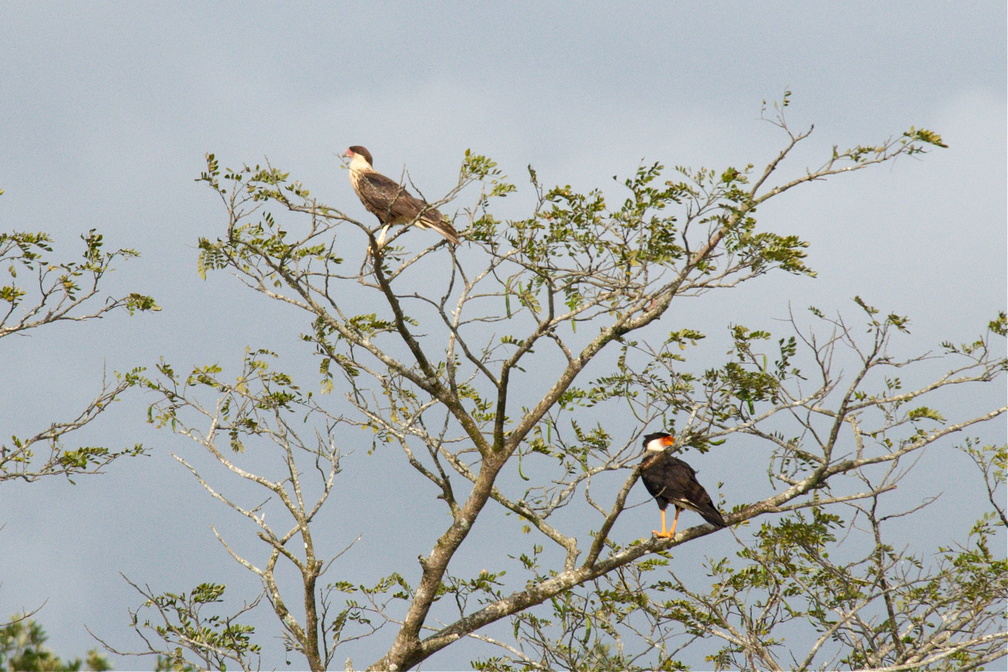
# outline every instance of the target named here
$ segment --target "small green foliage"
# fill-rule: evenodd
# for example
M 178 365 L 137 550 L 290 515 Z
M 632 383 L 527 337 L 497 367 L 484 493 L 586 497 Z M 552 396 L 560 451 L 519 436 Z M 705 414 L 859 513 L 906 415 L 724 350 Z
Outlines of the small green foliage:
M 101 672 L 113 669 L 109 660 L 96 649 L 91 649 L 84 660 L 79 658 L 64 661 L 45 645 L 48 638 L 41 624 L 28 616 L 13 615 L 7 623 L 0 626 L 0 669 L 16 672 L 76 672 L 82 670 Z
M 219 163 L 214 153 L 206 153 L 205 158 L 207 165 L 207 169 L 201 173 L 199 178 L 195 181 L 200 181 L 205 182 L 221 195 L 226 195 L 227 191 L 220 186 L 220 172 Z
M 10 306 L 0 317 L 0 337 L 63 319 L 93 319 L 119 308 L 124 308 L 131 314 L 138 310 L 159 310 L 153 298 L 134 293 L 118 299 L 110 299 L 89 314 L 85 307 L 99 295 L 99 286 L 105 274 L 112 270 L 116 259 L 129 259 L 139 256 L 136 251 L 124 248 L 111 252 L 103 251 L 103 236 L 93 229 L 81 236 L 84 246 L 80 261 L 55 262 L 48 257 L 53 251 L 53 240 L 45 232 L 22 232 L 0 233 L 0 265 L 4 266 L 12 282 L 0 286 L 0 300 Z
M 368 587 L 362 585 L 358 588 L 364 595 L 373 596 L 388 594 L 394 599 L 399 600 L 408 600 L 413 593 L 413 589 L 406 581 L 401 574 L 395 572 L 381 579 L 374 586 Z
M 186 407 L 185 398 L 191 388 L 207 388 L 220 396 L 218 406 L 221 420 L 215 429 L 228 435 L 231 449 L 235 452 L 245 452 L 245 437 L 256 437 L 266 432 L 258 415 L 263 412 L 293 411 L 299 408 L 304 408 L 311 395 L 305 395 L 288 374 L 272 368 L 271 361 L 277 358 L 276 353 L 263 349 L 246 349 L 242 373 L 232 381 L 222 378 L 223 368 L 217 364 L 196 366 L 181 383 L 173 368 L 163 360 L 157 367 L 162 380 L 146 380 L 145 385 L 160 392 L 165 397 L 148 408 L 148 421 L 160 428 L 177 426 L 179 411 Z
M 148 453 L 142 444 L 118 450 L 102 446 L 64 447 L 65 437 L 95 420 L 104 410 L 131 388 L 146 385 L 142 368 L 137 368 L 125 373 L 115 372 L 115 382 L 106 386 L 75 419 L 52 423 L 49 428 L 31 437 L 11 436 L 9 444 L 0 444 L 0 482 L 16 478 L 31 482 L 44 476 L 57 475 L 65 476 L 72 484 L 76 475 L 102 473 L 103 468 L 121 457 L 135 457 Z M 38 446 L 45 446 L 44 450 L 38 450 Z
M 87 469 L 89 465 L 101 463 L 102 459 L 107 457 L 110 451 L 106 448 L 102 447 L 83 447 L 73 450 L 66 450 L 61 453 L 59 459 L 60 464 L 65 468 L 71 470 L 77 470 L 81 471 Z
M 15 285 L 0 286 L 0 300 L 10 303 L 12 308 L 17 306 L 20 302 L 20 299 L 28 293 L 22 288 Z
M 734 361 L 727 362 L 720 368 L 706 370 L 704 377 L 709 396 L 724 399 L 731 397 L 742 403 L 734 407 L 722 406 L 717 417 L 726 419 L 733 416 L 741 418 L 752 416 L 756 411 L 756 404 L 762 402 L 776 403 L 781 382 L 789 376 L 801 374 L 796 369 L 788 367 L 796 344 L 790 340 L 780 340 L 779 359 L 775 360 L 775 368 L 770 368 L 767 356 L 754 350 L 754 342 L 770 340 L 770 332 L 749 329 L 741 325 L 734 325 L 731 330 L 734 346 L 730 354 L 734 354 Z
M 203 583 L 187 592 L 154 594 L 140 590 L 147 599 L 142 608 L 152 611 L 151 617 L 142 619 L 139 612 L 133 613 L 133 626 L 153 631 L 168 644 L 177 646 L 174 655 L 169 656 L 162 669 L 183 670 L 193 668 L 182 656 L 182 647 L 194 652 L 205 666 L 226 671 L 228 661 L 234 661 L 245 669 L 245 661 L 258 659 L 260 647 L 251 640 L 256 630 L 253 626 L 240 623 L 238 619 L 244 612 L 254 607 L 255 603 L 242 607 L 234 616 L 220 613 L 226 588 L 223 584 Z
M 319 238 L 321 234 L 331 230 L 342 218 L 330 208 L 316 201 L 308 188 L 298 181 L 289 182 L 289 173 L 268 165 L 243 165 L 240 169 L 221 168 L 215 154 L 207 154 L 207 167 L 198 180 L 211 186 L 229 206 L 230 220 L 226 240 L 200 238 L 196 272 L 205 279 L 207 271 L 236 267 L 245 273 L 262 273 L 262 283 L 282 287 L 284 276 L 309 270 L 317 264 L 342 264 L 342 258 L 333 253 L 331 240 Z M 263 208 L 272 203 L 286 209 L 312 213 L 314 224 L 307 236 L 295 240 L 273 213 Z M 251 220 L 252 213 L 260 213 L 258 221 Z
M 988 327 L 990 331 L 1000 336 L 1004 336 L 1008 335 L 1008 319 L 1005 312 L 1001 311 L 996 319 L 990 322 Z
M 185 660 L 181 648 L 177 647 L 170 655 L 157 655 L 155 664 L 153 668 L 154 672 L 198 672 L 198 668 Z
M 484 191 L 484 198 L 490 198 L 503 197 L 517 190 L 514 185 L 506 182 L 506 178 L 499 169 L 497 163 L 485 156 L 473 153 L 466 148 L 460 178 L 465 181 L 475 180 L 489 183 L 489 189 Z
M 385 333 L 394 331 L 395 327 L 393 323 L 387 320 L 378 318 L 376 314 L 372 313 L 370 314 L 353 316 L 348 319 L 347 324 L 352 329 L 359 335 L 364 338 L 371 338 L 380 333 Z
M 492 199 L 504 197 L 518 190 L 516 186 L 508 182 L 496 162 L 483 155 L 476 154 L 466 149 L 460 171 L 459 184 L 463 185 L 475 182 L 481 183 L 481 191 L 475 206 L 471 211 L 471 225 L 466 232 L 466 239 L 492 245 L 498 234 L 502 223 L 487 211 Z
M 138 311 L 160 311 L 161 307 L 157 305 L 155 301 L 152 297 L 135 293 L 131 293 L 126 297 L 125 304 L 126 309 L 131 315 Z
M 936 146 L 942 148 L 946 148 L 949 146 L 944 143 L 940 135 L 932 131 L 925 129 L 917 129 L 911 125 L 910 129 L 903 134 L 903 138 L 911 142 L 920 142 Z
M 53 252 L 53 240 L 46 232 L 0 232 L 0 261 L 10 261 L 7 271 L 13 277 L 17 277 L 17 266 L 22 265 L 26 268 L 32 270 L 46 263 L 43 254 Z
M 922 406 L 908 411 L 907 416 L 910 420 L 930 419 L 940 423 L 944 423 L 945 419 L 937 410 Z
M 786 89 L 783 93 L 780 101 L 773 101 L 771 104 L 774 110 L 780 113 L 790 105 L 790 100 L 792 95 L 791 91 Z M 761 117 L 765 118 L 767 110 L 768 104 L 767 100 L 765 98 L 762 102 L 761 111 Z
M 687 345 L 695 345 L 699 341 L 707 337 L 704 334 L 696 330 L 690 329 L 682 329 L 669 333 L 667 343 L 674 343 L 682 350 L 686 349 Z

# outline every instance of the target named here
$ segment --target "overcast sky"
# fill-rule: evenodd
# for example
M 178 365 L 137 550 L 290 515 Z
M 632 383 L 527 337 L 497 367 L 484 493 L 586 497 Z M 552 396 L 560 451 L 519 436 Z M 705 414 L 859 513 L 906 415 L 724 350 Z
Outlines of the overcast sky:
M 79 234 L 97 227 L 110 248 L 134 247 L 143 257 L 119 265 L 106 290 L 154 294 L 162 312 L 47 329 L 0 342 L 0 435 L 29 434 L 72 413 L 97 389 L 103 372 L 169 360 L 179 368 L 216 361 L 235 369 L 246 346 L 275 348 L 309 372 L 316 367 L 283 316 L 223 273 L 201 281 L 195 272 L 196 240 L 221 235 L 227 222 L 215 194 L 195 181 L 209 151 L 231 166 L 268 160 L 304 183 L 322 200 L 364 218 L 338 159 L 348 144 L 363 144 L 373 152 L 377 169 L 397 176 L 405 166 L 429 196 L 450 189 L 466 148 L 492 156 L 522 189 L 503 204 L 499 216 L 525 216 L 533 196 L 522 181 L 531 163 L 543 182 L 617 193 L 612 177 L 630 175 L 641 162 L 714 167 L 766 163 L 784 143 L 782 134 L 759 120 L 761 103 L 793 91 L 790 119 L 797 129 L 815 123 L 815 131 L 793 172 L 815 164 L 832 147 L 881 141 L 914 125 L 939 131 L 950 149 L 808 187 L 761 211 L 761 223 L 812 242 L 809 259 L 819 278 L 773 280 L 704 305 L 705 328 L 715 332 L 733 321 L 781 319 L 791 304 L 847 311 L 855 294 L 884 310 L 910 314 L 918 351 L 934 349 L 940 340 L 972 340 L 1006 303 L 1006 21 L 1003 3 L 591 3 L 576 7 L 569 3 L 86 3 L 2 2 L 0 13 L 0 230 L 48 230 L 62 258 L 79 254 Z M 86 441 L 115 445 L 148 444 L 152 457 L 116 464 L 106 476 L 0 487 L 0 616 L 46 604 L 38 616 L 61 655 L 80 655 L 94 644 L 82 625 L 128 649 L 127 610 L 140 602 L 118 573 L 158 590 L 180 590 L 211 579 L 254 592 L 254 586 L 214 541 L 207 525 L 231 520 L 166 453 L 183 449 L 180 439 L 148 428 L 140 401 L 126 403 L 88 432 Z M 405 557 L 430 550 L 430 535 L 421 535 Z M 366 477 L 377 468 L 360 450 L 358 467 Z M 442 658 L 435 665 L 465 665 L 467 659 Z M 636 519 L 653 525 L 650 507 Z M 373 502 L 374 515 L 392 515 Z M 366 554 L 347 561 L 367 565 Z

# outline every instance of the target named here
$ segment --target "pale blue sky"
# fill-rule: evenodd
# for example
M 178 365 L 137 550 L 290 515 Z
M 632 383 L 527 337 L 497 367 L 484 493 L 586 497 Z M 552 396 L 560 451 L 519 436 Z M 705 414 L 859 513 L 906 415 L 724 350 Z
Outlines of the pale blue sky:
M 790 117 L 797 128 L 814 122 L 816 130 L 792 171 L 814 164 L 831 146 L 878 142 L 913 125 L 941 132 L 950 149 L 805 189 L 760 212 L 762 222 L 811 241 L 810 260 L 818 279 L 775 278 L 703 305 L 695 317 L 713 332 L 730 323 L 784 317 L 789 304 L 845 311 L 855 293 L 883 309 L 911 314 L 917 351 L 974 337 L 1006 302 L 1006 19 L 1002 3 L 587 3 L 387 3 L 328 4 L 228 3 L 3 3 L 0 12 L 0 230 L 48 230 L 63 256 L 77 255 L 79 234 L 97 227 L 111 247 L 135 247 L 143 257 L 120 265 L 105 289 L 152 293 L 164 309 L 156 315 L 116 315 L 91 325 L 57 327 L 0 342 L 0 434 L 25 434 L 65 415 L 94 393 L 103 372 L 153 364 L 161 355 L 179 367 L 214 361 L 235 368 L 245 345 L 273 347 L 308 374 L 316 369 L 286 317 L 221 273 L 203 282 L 195 273 L 196 239 L 221 235 L 225 222 L 218 200 L 195 181 L 208 151 L 228 166 L 269 160 L 306 184 L 321 199 L 364 218 L 338 161 L 346 145 L 363 144 L 372 151 L 378 168 L 397 176 L 404 165 L 429 196 L 451 188 L 465 148 L 492 156 L 522 189 L 503 204 L 498 216 L 524 216 L 533 197 L 522 181 L 531 163 L 543 182 L 615 191 L 612 175 L 629 175 L 642 161 L 716 167 L 769 161 L 783 137 L 758 119 L 761 101 L 794 91 Z M 231 520 L 166 453 L 185 449 L 180 439 L 148 429 L 140 400 L 124 404 L 79 440 L 118 445 L 149 444 L 154 456 L 119 464 L 103 477 L 0 487 L 0 616 L 47 603 L 39 615 L 59 653 L 75 655 L 94 645 L 82 624 L 128 648 L 127 609 L 140 602 L 117 572 L 161 590 L 178 590 L 208 579 L 253 586 L 213 539 L 207 522 Z M 423 534 L 403 555 L 410 571 L 431 540 Z M 355 457 L 363 474 L 377 469 L 360 450 Z M 633 514 L 650 526 L 655 512 L 644 506 Z M 443 658 L 435 666 L 465 665 L 466 658 Z

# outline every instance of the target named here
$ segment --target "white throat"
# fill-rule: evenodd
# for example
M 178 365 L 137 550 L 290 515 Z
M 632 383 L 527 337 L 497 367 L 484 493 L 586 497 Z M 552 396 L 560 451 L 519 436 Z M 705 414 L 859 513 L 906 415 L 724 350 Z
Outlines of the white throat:
M 646 446 L 646 450 L 651 451 L 657 452 L 661 452 L 665 450 L 666 446 L 662 438 L 657 438 L 650 440 Z
M 356 172 L 365 172 L 373 169 L 363 155 L 354 153 L 349 165 L 350 170 Z

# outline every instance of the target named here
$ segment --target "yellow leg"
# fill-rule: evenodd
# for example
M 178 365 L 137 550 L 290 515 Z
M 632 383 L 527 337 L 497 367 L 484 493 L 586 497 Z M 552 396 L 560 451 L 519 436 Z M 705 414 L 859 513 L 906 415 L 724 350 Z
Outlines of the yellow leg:
M 662 524 L 662 528 L 661 532 L 653 530 L 653 534 L 658 537 L 667 537 L 666 528 L 666 513 L 664 509 L 660 510 Z
M 682 510 L 677 507 L 671 529 L 667 530 L 666 527 L 666 514 L 665 510 L 661 510 L 662 526 L 662 531 L 653 531 L 653 533 L 656 537 L 665 538 L 671 538 L 674 536 L 677 525 L 678 518 Z
M 677 506 L 672 526 L 667 535 L 670 539 L 674 535 L 677 527 L 677 523 L 681 510 Z

